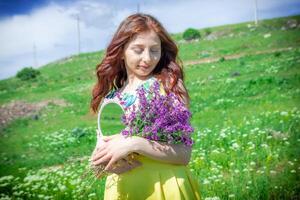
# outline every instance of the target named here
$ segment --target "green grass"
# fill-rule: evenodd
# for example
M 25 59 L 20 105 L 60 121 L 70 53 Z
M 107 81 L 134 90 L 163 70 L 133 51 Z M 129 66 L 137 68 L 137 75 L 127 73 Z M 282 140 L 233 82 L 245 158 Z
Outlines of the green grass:
M 193 137 L 195 142 L 189 167 L 201 185 L 201 198 L 216 197 L 224 199 L 299 199 L 300 184 L 299 180 L 300 108 L 300 64 L 299 29 L 280 30 L 289 18 L 300 20 L 300 16 L 262 21 L 257 28 L 248 28 L 246 23 L 210 28 L 212 34 L 223 31 L 224 35 L 215 40 L 209 41 L 202 38 L 199 42 L 182 43 L 182 33 L 171 35 L 179 43 L 180 55 L 183 61 L 197 60 L 203 58 L 223 57 L 227 55 L 238 54 L 246 55 L 236 59 L 185 66 L 185 81 L 191 97 L 192 124 L 195 129 Z M 1 130 L 0 148 L 1 152 L 0 173 L 0 198 L 6 195 L 14 198 L 35 199 L 80 199 L 84 198 L 95 199 L 103 195 L 104 180 L 97 182 L 95 188 L 89 188 L 89 181 L 80 179 L 96 141 L 95 130 L 97 126 L 97 116 L 88 113 L 92 87 L 95 81 L 94 69 L 103 56 L 103 51 L 74 56 L 67 60 L 50 63 L 40 69 L 42 75 L 31 82 L 23 82 L 15 78 L 0 81 L 0 104 L 3 105 L 13 100 L 21 100 L 32 103 L 52 99 L 62 99 L 69 104 L 66 107 L 51 105 L 40 111 L 38 121 L 30 118 L 16 120 Z M 111 132 L 118 128 L 117 122 L 105 123 L 106 128 L 112 127 Z M 293 48 L 275 53 L 270 51 L 287 47 Z M 254 53 L 262 50 L 269 51 L 258 55 Z M 201 28 L 200 32 L 203 36 L 205 30 Z M 264 38 L 270 32 L 270 37 Z M 104 122 L 111 121 L 105 118 Z

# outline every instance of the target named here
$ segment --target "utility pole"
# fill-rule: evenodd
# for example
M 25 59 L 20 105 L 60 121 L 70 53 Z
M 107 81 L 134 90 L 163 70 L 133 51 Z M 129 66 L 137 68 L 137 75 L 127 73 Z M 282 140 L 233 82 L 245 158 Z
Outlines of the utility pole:
M 80 21 L 79 16 L 78 14 L 77 16 L 77 31 L 78 35 L 77 33 L 78 37 L 78 55 L 79 55 L 81 51 L 80 40 L 80 26 L 79 19 Z
M 33 53 L 34 67 L 37 68 L 38 66 L 36 52 L 36 46 L 34 42 L 33 47 Z
M 137 13 L 140 13 L 140 5 L 141 4 L 137 3 Z
M 257 10 L 257 0 L 254 0 L 255 6 L 255 11 L 254 9 L 255 14 L 254 12 L 255 16 L 255 25 L 257 26 L 258 25 L 258 21 Z

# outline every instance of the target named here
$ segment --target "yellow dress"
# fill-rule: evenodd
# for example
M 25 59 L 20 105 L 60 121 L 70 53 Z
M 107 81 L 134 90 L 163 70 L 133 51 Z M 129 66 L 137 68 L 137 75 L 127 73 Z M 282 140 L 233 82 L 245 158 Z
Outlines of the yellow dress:
M 107 177 L 105 187 L 104 200 L 200 200 L 200 190 L 198 182 L 193 177 L 187 166 L 181 165 L 176 165 L 160 162 L 138 154 L 137 158 L 142 164 L 142 165 L 120 175 L 112 174 Z
M 109 174 L 106 180 L 104 196 L 104 200 L 200 200 L 200 188 L 198 182 L 193 178 L 191 173 L 187 166 L 170 164 L 151 159 L 142 155 L 137 155 L 136 159 L 140 161 L 142 165 L 135 168 L 122 174 Z M 143 85 L 148 87 L 157 79 L 151 78 Z M 130 102 L 132 98 L 130 98 L 128 106 L 132 105 L 133 102 L 139 102 L 134 100 L 131 104 Z M 161 93 L 165 94 L 163 87 L 161 84 Z M 109 94 L 110 98 L 114 98 L 115 94 Z

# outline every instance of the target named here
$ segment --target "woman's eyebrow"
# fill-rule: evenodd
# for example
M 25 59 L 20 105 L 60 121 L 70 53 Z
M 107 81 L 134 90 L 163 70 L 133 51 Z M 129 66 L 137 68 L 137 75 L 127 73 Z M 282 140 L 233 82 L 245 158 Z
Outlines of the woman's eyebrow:
M 136 47 L 145 47 L 145 45 L 141 44 L 134 44 L 131 46 Z M 157 44 L 155 44 L 150 47 L 159 47 L 161 45 Z

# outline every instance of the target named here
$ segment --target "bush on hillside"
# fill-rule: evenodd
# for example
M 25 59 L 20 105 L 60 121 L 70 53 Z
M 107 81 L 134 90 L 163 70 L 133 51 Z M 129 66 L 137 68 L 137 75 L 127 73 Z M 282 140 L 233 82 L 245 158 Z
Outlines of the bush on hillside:
M 245 61 L 241 60 L 239 62 L 239 66 L 244 66 L 245 65 Z
M 78 127 L 77 127 L 73 129 L 72 128 L 71 135 L 76 138 L 80 138 L 88 134 L 88 131 L 86 129 Z
M 212 33 L 211 29 L 208 28 L 204 30 L 206 36 L 210 35 Z
M 219 60 L 219 62 L 224 62 L 226 60 L 225 57 L 221 57 Z
M 200 38 L 200 34 L 198 30 L 192 28 L 188 28 L 183 34 L 183 39 L 187 41 L 195 39 L 199 39 Z
M 281 56 L 281 52 L 276 52 L 275 51 L 274 56 L 277 57 Z
M 31 67 L 26 67 L 24 68 L 17 73 L 16 77 L 24 81 L 30 80 L 31 79 L 35 79 L 39 74 L 40 76 L 40 71 L 36 69 L 34 69 Z

